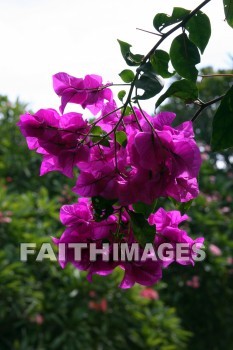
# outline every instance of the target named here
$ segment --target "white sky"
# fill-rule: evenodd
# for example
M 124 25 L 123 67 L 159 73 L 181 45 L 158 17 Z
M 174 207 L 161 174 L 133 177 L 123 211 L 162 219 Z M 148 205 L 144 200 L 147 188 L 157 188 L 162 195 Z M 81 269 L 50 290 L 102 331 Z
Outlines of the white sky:
M 153 31 L 153 18 L 156 13 L 161 12 L 171 13 L 174 6 L 194 9 L 202 0 L 191 0 L 89 0 L 0 0 L 0 22 L 1 44 L 0 69 L 0 94 L 7 94 L 13 101 L 17 96 L 23 101 L 30 103 L 30 107 L 34 109 L 53 107 L 58 109 L 59 99 L 52 90 L 51 76 L 61 70 L 77 77 L 82 77 L 87 74 L 98 74 L 103 76 L 105 81 L 121 82 L 117 74 L 127 67 L 122 58 L 117 41 L 117 38 L 132 44 L 132 52 L 146 54 L 157 40 L 156 36 L 137 31 L 136 27 Z M 203 10 L 212 20 L 212 35 L 211 40 L 202 58 L 202 65 L 212 65 L 218 68 L 228 68 L 232 66 L 229 55 L 233 53 L 233 47 L 228 45 L 233 42 L 233 31 L 224 20 L 222 0 L 212 0 Z M 168 50 L 168 43 L 160 47 Z

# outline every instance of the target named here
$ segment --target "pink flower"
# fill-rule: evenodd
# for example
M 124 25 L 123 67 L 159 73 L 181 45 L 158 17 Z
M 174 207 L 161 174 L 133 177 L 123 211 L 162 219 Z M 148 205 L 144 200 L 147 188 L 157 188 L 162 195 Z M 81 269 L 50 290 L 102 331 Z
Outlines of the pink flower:
M 108 307 L 107 302 L 108 301 L 104 298 L 103 298 L 100 303 L 100 309 L 102 312 L 106 312 Z
M 44 317 L 40 314 L 36 314 L 35 316 L 31 318 L 31 322 L 35 323 L 39 325 L 42 325 L 44 322 Z
M 13 220 L 12 219 L 11 217 L 8 217 L 12 215 L 12 212 L 4 212 L 6 213 L 0 212 L 0 223 L 9 223 Z
M 212 255 L 217 256 L 221 256 L 222 254 L 222 253 L 221 249 L 217 246 L 213 244 L 210 244 L 209 247 L 209 251 L 210 251 Z
M 102 84 L 102 78 L 97 75 L 87 75 L 84 79 L 80 78 L 76 78 L 65 73 L 61 72 L 54 75 L 53 78 L 53 84 L 54 90 L 57 95 L 61 97 L 61 103 L 60 110 L 62 114 L 67 104 L 68 103 L 73 103 L 80 104 L 83 108 L 87 108 L 95 115 L 103 108 L 105 100 L 112 101 L 112 91 L 108 87 L 109 84 L 105 85 Z
M 89 296 L 93 298 L 96 296 L 96 292 L 93 290 L 92 289 L 89 293 Z
M 175 211 L 166 212 L 162 207 L 156 213 L 149 216 L 148 221 L 150 225 L 155 225 L 156 227 L 155 246 L 158 247 L 163 243 L 169 243 L 173 246 L 174 250 L 173 256 L 162 261 L 164 267 L 166 267 L 175 261 L 182 265 L 187 265 L 191 264 L 194 265 L 195 261 L 196 253 L 192 251 L 194 245 L 199 249 L 203 246 L 204 238 L 200 237 L 193 240 L 191 237 L 189 237 L 186 231 L 180 229 L 178 226 L 183 221 L 188 219 L 187 215 L 182 216 L 180 212 L 175 210 Z M 176 247 L 178 243 L 185 243 L 188 249 L 187 254 L 182 255 L 177 258 L 175 253 Z
M 144 132 L 138 132 L 133 138 L 129 138 L 128 146 L 131 159 L 131 164 L 136 167 L 140 167 L 146 173 L 150 173 L 145 185 L 144 197 L 139 199 L 144 202 L 151 203 L 156 198 L 163 196 L 168 196 L 172 197 L 178 201 L 183 202 L 188 201 L 196 197 L 198 193 L 198 187 L 196 179 L 200 168 L 201 161 L 199 149 L 191 137 L 187 137 L 182 128 L 181 131 L 163 126 L 163 130 L 159 130 L 154 133 L 152 131 Z
M 73 169 L 81 161 L 87 161 L 89 157 L 89 150 L 87 146 L 82 144 L 83 136 L 89 132 L 88 122 L 84 121 L 81 114 L 75 113 L 69 113 L 65 114 L 61 117 L 54 109 L 41 109 L 33 115 L 26 113 L 28 114 L 21 115 L 18 125 L 28 144 L 29 149 L 36 149 L 38 154 L 39 153 L 43 155 L 43 161 L 41 165 L 40 175 L 43 175 L 48 172 L 58 170 L 68 177 L 73 177 Z
M 186 285 L 195 289 L 200 287 L 200 281 L 198 276 L 193 276 L 191 280 L 186 281 Z
M 108 301 L 104 298 L 98 303 L 93 301 L 89 301 L 88 305 L 89 309 L 95 310 L 103 312 L 106 312 L 108 307 L 107 302 Z
M 162 266 L 160 262 L 158 261 L 152 261 L 152 260 L 148 258 L 149 259 L 145 261 L 131 262 L 122 262 L 120 263 L 120 267 L 124 269 L 125 273 L 123 279 L 120 284 L 119 287 L 123 289 L 127 289 L 133 287 L 135 283 L 137 283 L 144 286 L 151 286 L 157 282 L 162 278 Z
M 157 291 L 151 288 L 146 288 L 144 289 L 140 292 L 140 296 L 144 298 L 153 300 L 157 300 L 159 299 L 159 295 Z
M 191 251 L 194 245 L 202 246 L 204 240 L 202 237 L 193 239 L 178 225 L 189 218 L 176 210 L 167 212 L 162 208 L 148 216 L 136 213 L 135 202 L 140 206 L 153 204 L 158 197 L 171 197 L 180 202 L 188 202 L 199 194 L 197 179 L 201 163 L 200 151 L 194 139 L 192 122 L 185 122 L 173 128 L 172 123 L 175 117 L 175 113 L 163 112 L 153 117 L 140 109 L 132 107 L 123 110 L 126 115 L 122 115 L 122 108 L 118 108 L 108 84 L 103 84 L 100 75 L 87 75 L 83 78 L 76 78 L 65 73 L 58 73 L 53 76 L 53 84 L 56 94 L 61 97 L 60 111 L 63 113 L 68 103 L 75 103 L 99 116 L 91 125 L 80 113 L 68 113 L 61 115 L 54 109 L 42 109 L 34 114 L 25 114 L 21 116 L 18 125 L 27 142 L 29 149 L 34 150 L 43 156 L 40 172 L 40 176 L 51 171 L 58 171 L 69 177 L 73 176 L 74 169 L 78 168 L 78 177 L 73 191 L 79 195 L 78 203 L 63 205 L 60 211 L 60 219 L 65 228 L 60 238 L 52 238 L 56 245 L 62 244 L 65 249 L 59 256 L 59 263 L 63 269 L 70 262 L 76 268 L 87 272 L 87 279 L 91 281 L 94 274 L 105 276 L 111 273 L 117 266 L 124 270 L 124 276 L 120 284 L 120 288 L 130 288 L 136 283 L 149 287 L 158 281 L 162 276 L 162 269 L 175 261 L 183 265 L 194 264 L 196 255 Z M 138 248 L 139 259 L 114 257 L 115 247 L 117 254 L 122 250 L 122 244 L 130 250 L 134 243 Z M 156 254 L 161 244 L 169 242 L 176 254 L 165 261 L 161 258 L 156 259 Z M 148 233 L 148 240 L 153 243 L 154 252 L 142 259 L 144 243 L 138 228 Z M 107 311 L 107 300 L 103 299 L 98 303 L 90 300 L 89 307 L 103 312 Z M 180 257 L 176 251 L 177 243 L 187 243 L 187 259 Z M 142 292 L 142 297 L 155 299 L 159 296 L 153 289 L 145 288 Z M 92 258 L 93 242 L 102 251 L 105 242 L 104 255 L 99 254 L 94 262 Z M 83 246 L 82 254 L 77 258 L 75 249 L 68 243 L 76 243 Z M 62 199 L 63 203 L 70 199 L 66 194 Z M 193 279 L 190 283 L 197 286 L 197 280 Z M 139 224 L 135 225 L 134 218 L 139 219 Z M 215 249 L 213 254 L 218 255 Z
M 174 115 L 170 113 L 161 113 L 155 118 L 150 117 L 150 122 L 159 129 L 152 132 L 145 122 L 140 111 L 135 109 L 135 114 L 137 114 L 137 121 L 135 124 L 135 115 L 127 116 L 125 126 L 128 133 L 127 138 L 127 144 L 124 148 L 114 144 L 113 134 L 109 136 L 109 147 L 97 146 L 91 148 L 90 158 L 87 162 L 79 162 L 80 175 L 74 188 L 75 192 L 82 196 L 95 196 L 99 195 L 109 199 L 118 198 L 121 205 L 128 205 L 139 201 L 150 204 L 157 198 L 161 196 L 166 197 L 172 197 L 180 202 L 185 202 L 195 198 L 198 194 L 197 176 L 200 168 L 201 161 L 199 149 L 193 139 L 193 132 L 191 123 L 187 122 L 175 128 L 170 127 L 170 122 L 174 119 Z M 118 115 L 114 111 L 113 115 L 106 117 L 108 122 L 103 119 L 100 123 L 107 132 L 112 131 L 114 123 L 118 120 Z M 141 130 L 139 130 L 138 123 L 141 123 Z

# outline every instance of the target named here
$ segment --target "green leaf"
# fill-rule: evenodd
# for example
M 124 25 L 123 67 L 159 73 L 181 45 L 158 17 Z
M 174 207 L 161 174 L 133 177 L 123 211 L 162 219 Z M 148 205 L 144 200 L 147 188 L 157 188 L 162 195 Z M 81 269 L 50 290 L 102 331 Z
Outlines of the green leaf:
M 105 138 L 101 140 L 100 138 L 99 142 L 100 140 L 99 144 L 106 147 L 110 147 L 110 141 L 109 143 L 110 138 L 108 137 Z
M 122 55 L 126 62 L 129 66 L 136 66 L 140 65 L 141 62 L 144 56 L 142 55 L 136 54 L 136 55 L 131 53 L 130 49 L 132 46 L 124 41 L 118 40 L 120 47 Z
M 174 198 L 170 197 L 169 198 L 170 200 L 179 211 L 181 211 L 182 214 L 186 213 L 190 208 L 193 202 L 193 200 L 192 200 L 185 202 L 177 202 Z
M 169 64 L 170 58 L 169 54 L 165 51 L 161 50 L 156 50 L 152 56 L 150 57 L 150 61 L 155 72 L 157 74 L 163 77 L 164 78 L 168 78 L 174 75 L 175 71 L 174 73 L 170 73 L 168 70 L 168 66 Z
M 91 130 L 91 134 L 95 136 L 92 136 L 92 141 L 95 143 L 99 142 L 102 145 L 106 147 L 110 147 L 109 139 L 111 138 L 107 137 L 106 136 L 103 140 L 103 136 L 107 133 L 98 126 L 94 126 Z
M 221 102 L 214 117 L 213 122 L 213 127 L 211 145 L 213 151 L 220 151 L 228 148 L 233 147 L 233 85 L 227 93 Z
M 225 14 L 225 18 L 228 24 L 233 28 L 233 0 L 223 0 L 224 10 Z
M 91 128 L 91 134 L 96 135 L 100 135 L 104 133 L 104 132 L 101 128 L 100 126 L 95 126 Z
M 185 33 L 182 33 L 174 39 L 171 45 L 170 52 L 171 61 L 173 66 L 179 75 L 187 79 L 195 82 L 197 78 L 198 72 L 195 66 L 196 64 L 200 63 L 200 55 L 198 49 L 195 44 L 190 41 Z
M 95 196 L 93 197 L 92 198 L 92 204 L 94 212 L 95 220 L 97 221 L 101 221 L 105 219 L 110 215 L 112 214 L 114 210 L 113 205 L 117 201 L 116 199 L 110 200 L 104 198 L 100 196 Z
M 163 89 L 163 83 L 153 70 L 151 63 L 147 63 L 141 67 L 141 71 L 143 71 L 144 72 L 135 83 L 136 88 L 144 89 L 144 93 L 142 95 L 138 95 L 133 98 L 136 100 L 143 100 L 148 99 L 155 96 L 157 94 Z
M 163 95 L 160 96 L 156 103 L 156 108 L 167 98 L 171 96 L 177 97 L 184 100 L 189 102 L 194 101 L 198 98 L 198 90 L 196 84 L 191 81 L 190 81 L 183 79 L 172 83 L 172 84 Z
M 121 110 L 121 112 L 122 114 L 124 110 L 124 116 L 127 116 L 132 114 L 133 112 L 130 106 L 127 106 L 125 109 L 124 106 Z
M 148 222 L 145 218 L 143 214 L 130 211 L 130 215 L 132 224 L 133 232 L 139 244 L 143 247 L 148 243 L 152 243 L 154 242 L 155 234 L 155 226 L 150 226 Z
M 126 94 L 126 91 L 124 90 L 122 90 L 118 92 L 118 97 L 121 102 L 123 102 L 123 100 Z
M 182 21 L 190 12 L 190 10 L 187 10 L 183 8 L 178 7 L 174 7 L 173 10 L 172 15 L 170 16 L 164 13 L 159 13 L 154 17 L 153 24 L 155 29 L 160 32 L 165 28 L 170 25 L 175 24 Z
M 211 35 L 211 26 L 210 21 L 207 15 L 200 11 L 198 11 L 198 13 L 189 20 L 185 26 L 189 33 L 189 38 L 200 50 L 203 55 L 203 53 L 207 45 Z
M 121 131 L 116 131 L 116 140 L 121 146 L 126 147 L 127 143 L 127 136 L 125 132 Z
M 147 219 L 148 218 L 150 214 L 154 212 L 156 207 L 157 201 L 156 199 L 155 202 L 150 205 L 146 204 L 142 202 L 138 202 L 134 204 L 133 203 L 133 208 L 136 213 L 140 213 L 144 215 Z
M 123 70 L 119 75 L 124 82 L 127 83 L 131 83 L 134 79 L 135 75 L 133 71 L 131 70 L 125 69 L 127 70 Z

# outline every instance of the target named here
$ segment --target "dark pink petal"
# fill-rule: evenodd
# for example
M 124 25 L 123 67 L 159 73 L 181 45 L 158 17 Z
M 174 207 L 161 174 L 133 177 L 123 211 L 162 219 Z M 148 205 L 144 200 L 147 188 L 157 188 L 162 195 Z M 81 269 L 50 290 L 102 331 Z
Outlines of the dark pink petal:
M 151 119 L 153 125 L 156 129 L 161 130 L 162 130 L 164 126 L 170 126 L 174 120 L 176 116 L 174 113 L 170 112 L 161 112 Z
M 75 150 L 60 151 L 58 155 L 52 155 L 50 154 L 44 155 L 42 164 L 41 165 L 40 175 L 43 175 L 48 172 L 54 171 L 58 171 L 62 173 L 66 176 L 72 178 L 73 176 L 73 169 L 78 165 L 79 161 L 87 161 L 89 156 L 89 150 L 87 146 L 82 146 Z
M 74 192 L 82 196 L 89 197 L 97 196 L 98 195 L 104 190 L 105 184 L 105 177 L 96 178 L 93 174 L 89 173 L 82 172 L 79 176 L 76 184 L 74 188 L 73 189 Z
M 144 286 L 150 286 L 154 284 L 160 279 L 161 279 L 162 275 L 161 263 L 157 261 L 152 261 L 150 258 L 150 260 L 143 262 L 129 262 L 121 263 L 121 266 L 125 271 L 124 277 L 119 287 L 124 289 L 129 288 L 130 288 L 136 283 L 138 283 Z
M 161 144 L 159 139 L 150 132 L 139 132 L 135 137 L 134 141 L 134 145 L 132 148 L 132 159 L 135 165 L 138 163 L 141 167 L 147 170 L 157 170 L 162 162 L 164 158 L 163 151 L 161 148 Z M 137 153 L 134 152 L 136 151 Z
M 62 207 L 60 211 L 60 219 L 63 225 L 68 226 L 78 225 L 82 224 L 91 220 L 93 216 L 89 206 L 84 203 L 74 203 L 76 204 L 62 206 Z
M 189 139 L 185 139 L 187 140 L 174 141 L 172 149 L 172 151 L 174 155 L 176 166 L 177 175 L 180 177 L 187 177 L 191 178 L 193 177 L 197 177 L 199 172 L 200 168 L 202 162 L 199 149 L 194 141 Z
M 189 179 L 180 177 L 181 178 L 177 178 L 174 182 L 169 184 L 169 185 L 166 189 L 166 195 L 171 197 L 180 202 L 186 202 L 191 200 L 197 197 L 199 193 L 198 183 L 196 178 Z
M 53 76 L 53 83 L 54 91 L 55 91 L 57 95 L 61 97 L 61 103 L 62 101 L 60 108 L 61 113 L 63 113 L 66 106 L 69 102 L 80 104 L 82 104 L 86 99 L 88 95 L 87 91 L 84 90 L 84 88 L 83 79 L 74 77 L 62 72 L 63 73 L 58 73 Z
M 156 212 L 156 213 L 150 215 L 148 219 L 149 224 L 152 225 L 156 225 L 156 229 L 158 233 L 159 232 L 163 231 L 165 228 L 169 227 L 178 228 L 178 225 L 189 218 L 187 215 L 181 215 L 180 211 L 175 210 L 173 211 L 166 212 L 163 208 L 159 208 Z
M 116 232 L 117 228 L 117 219 L 115 216 L 111 215 L 105 220 L 98 222 L 94 222 L 92 226 L 92 231 L 91 236 L 93 240 L 97 240 L 109 237 L 111 238 L 114 233 Z
M 189 138 L 194 138 L 193 123 L 189 121 L 187 121 L 175 127 L 174 129 L 178 131 L 179 135 L 184 135 L 184 137 Z

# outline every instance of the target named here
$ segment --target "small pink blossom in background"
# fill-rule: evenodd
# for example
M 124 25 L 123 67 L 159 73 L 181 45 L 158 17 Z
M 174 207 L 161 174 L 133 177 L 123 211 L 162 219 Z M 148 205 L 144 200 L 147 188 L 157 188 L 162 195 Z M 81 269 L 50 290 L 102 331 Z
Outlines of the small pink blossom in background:
M 233 200 L 232 196 L 228 195 L 226 198 L 226 201 L 231 203 Z
M 12 212 L 8 211 L 4 213 L 2 212 L 0 212 L 0 223 L 10 223 L 12 220 L 10 216 L 12 215 Z
M 98 310 L 98 304 L 97 303 L 93 301 L 89 301 L 88 305 L 89 309 L 94 310 Z
M 210 244 L 209 247 L 209 251 L 210 251 L 212 255 L 217 256 L 221 256 L 222 254 L 222 253 L 221 249 L 217 246 L 213 244 Z
M 102 299 L 100 303 L 100 309 L 102 312 L 106 312 L 107 310 L 107 306 L 108 308 L 107 304 L 107 300 L 106 299 Z
M 87 108 L 95 115 L 104 107 L 104 100 L 112 101 L 112 91 L 106 87 L 112 84 L 102 84 L 102 78 L 97 75 L 86 75 L 84 79 L 74 77 L 64 72 L 60 72 L 53 76 L 53 86 L 56 94 L 61 97 L 61 103 L 60 110 L 62 114 L 68 102 L 69 103 L 73 103 L 80 104 L 84 109 Z
M 193 276 L 191 280 L 186 281 L 186 285 L 195 289 L 200 287 L 200 281 L 198 276 Z
M 159 295 L 158 292 L 151 288 L 146 288 L 144 289 L 140 292 L 140 296 L 146 299 L 157 300 L 159 299 Z
M 216 180 L 216 176 L 213 176 L 213 175 L 209 177 L 209 179 L 210 183 L 214 184 Z
M 215 202 L 213 201 L 218 201 L 222 198 L 221 197 L 218 193 L 214 193 L 213 195 L 206 195 L 206 199 L 208 203 Z
M 44 318 L 41 314 L 37 314 L 29 320 L 33 323 L 39 324 L 37 325 L 42 325 L 44 322 Z
M 13 178 L 9 176 L 7 178 L 6 176 L 6 181 L 9 183 L 13 181 Z
M 89 296 L 93 298 L 96 296 L 96 292 L 93 290 L 92 289 L 89 293 Z
M 88 304 L 89 309 L 95 310 L 103 312 L 106 312 L 108 307 L 107 305 L 107 301 L 104 297 L 103 299 L 101 299 L 100 303 L 94 302 L 95 301 L 90 301 Z
M 209 159 L 209 155 L 206 153 L 202 153 L 201 155 L 201 159 L 204 161 Z
M 226 214 L 230 212 L 231 211 L 230 207 L 224 206 L 226 207 L 221 208 L 220 211 L 221 213 Z
M 227 257 L 227 264 L 232 265 L 233 265 L 233 257 Z

